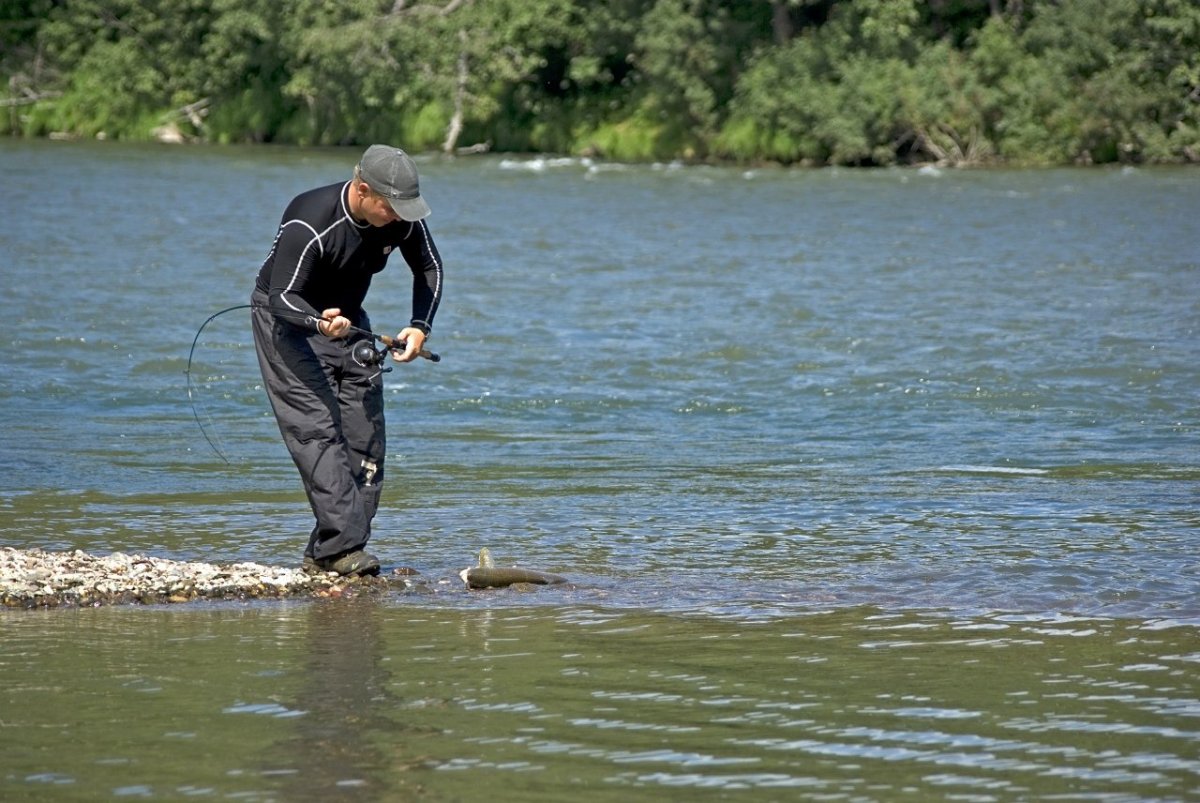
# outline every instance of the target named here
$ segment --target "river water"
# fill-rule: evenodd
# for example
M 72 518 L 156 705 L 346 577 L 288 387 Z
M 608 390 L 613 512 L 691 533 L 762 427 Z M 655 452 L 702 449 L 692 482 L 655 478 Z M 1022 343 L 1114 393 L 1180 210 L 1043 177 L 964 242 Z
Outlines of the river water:
M 446 263 L 446 296 L 430 344 L 444 360 L 399 366 L 387 376 L 389 478 L 371 546 L 385 564 L 420 568 L 427 582 L 378 598 L 0 612 L 0 798 L 7 800 L 187 799 L 400 801 L 409 800 L 1177 800 L 1200 799 L 1200 178 L 1196 169 L 818 171 L 618 165 L 500 155 L 420 162 L 433 230 Z M 190 400 L 185 372 L 196 329 L 218 310 L 244 303 L 286 201 L 298 191 L 346 176 L 358 151 L 0 141 L 0 248 L 5 313 L 0 331 L 0 546 L 140 552 L 173 559 L 297 564 L 312 521 L 260 391 L 245 309 L 213 317 L 196 342 Z M 485 545 L 502 562 L 566 574 L 572 584 L 533 592 L 465 592 L 454 576 Z M 377 278 L 368 305 L 377 330 L 393 333 L 408 319 L 408 272 L 398 263 Z

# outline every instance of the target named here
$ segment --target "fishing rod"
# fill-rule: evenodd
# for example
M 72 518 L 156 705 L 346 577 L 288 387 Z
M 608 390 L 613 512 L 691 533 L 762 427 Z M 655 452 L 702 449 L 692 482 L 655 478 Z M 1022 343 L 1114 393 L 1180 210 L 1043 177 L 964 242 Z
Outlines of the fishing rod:
M 224 314 L 243 309 L 267 309 L 271 314 L 283 317 L 292 317 L 302 320 L 312 316 L 300 312 L 292 313 L 287 311 L 274 309 L 262 304 L 240 304 L 223 309 L 209 316 L 198 328 L 190 348 L 185 373 L 188 398 L 196 421 L 202 433 L 214 452 L 228 464 L 230 461 L 212 439 L 200 418 L 192 383 L 192 368 L 195 351 L 202 333 L 209 323 Z M 353 332 L 361 333 L 383 344 L 383 348 L 377 350 L 371 342 L 362 342 L 355 346 L 353 353 L 354 359 L 365 367 L 381 366 L 385 360 L 388 350 L 404 350 L 406 341 L 386 335 L 382 335 L 366 329 L 351 325 L 347 328 Z M 420 357 L 435 363 L 440 362 L 440 355 L 423 347 L 418 353 Z M 382 367 L 381 371 L 390 371 L 391 367 Z

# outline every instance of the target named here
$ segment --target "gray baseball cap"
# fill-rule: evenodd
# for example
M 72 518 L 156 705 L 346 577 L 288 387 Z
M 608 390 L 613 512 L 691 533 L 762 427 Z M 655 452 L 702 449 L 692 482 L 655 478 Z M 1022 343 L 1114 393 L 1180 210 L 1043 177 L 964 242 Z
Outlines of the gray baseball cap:
M 387 198 L 393 209 L 400 218 L 407 221 L 418 221 L 429 215 L 431 210 L 420 195 L 418 173 L 413 161 L 402 149 L 377 144 L 369 147 L 359 161 L 359 175 L 373 190 Z

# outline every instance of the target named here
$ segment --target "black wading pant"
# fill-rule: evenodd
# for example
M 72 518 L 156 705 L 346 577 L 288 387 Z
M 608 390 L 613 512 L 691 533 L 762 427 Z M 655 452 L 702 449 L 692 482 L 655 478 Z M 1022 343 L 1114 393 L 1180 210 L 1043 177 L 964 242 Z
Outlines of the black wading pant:
M 364 547 L 371 536 L 371 521 L 377 510 L 384 470 L 385 440 L 382 373 L 379 366 L 363 366 L 352 357 L 355 344 L 369 338 L 360 332 L 337 340 L 298 327 L 273 315 L 266 307 L 266 295 L 256 290 L 252 296 L 253 335 L 264 384 L 284 441 L 298 469 L 316 522 L 304 554 L 319 560 Z M 369 331 L 370 324 L 364 313 L 358 325 Z

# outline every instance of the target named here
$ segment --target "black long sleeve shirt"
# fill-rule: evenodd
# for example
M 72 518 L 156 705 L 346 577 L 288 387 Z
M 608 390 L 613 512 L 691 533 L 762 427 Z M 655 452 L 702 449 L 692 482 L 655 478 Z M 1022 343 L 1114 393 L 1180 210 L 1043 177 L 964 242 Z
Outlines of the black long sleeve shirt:
M 353 219 L 347 203 L 348 182 L 312 189 L 295 197 L 285 210 L 274 243 L 256 278 L 256 288 L 268 294 L 270 308 L 282 319 L 302 327 L 317 327 L 324 309 L 335 307 L 357 327 L 361 317 L 362 305 L 374 275 L 383 270 L 392 251 L 399 250 L 413 274 L 411 325 L 429 333 L 441 298 L 443 274 L 441 259 L 425 221 L 397 221 L 379 228 Z

